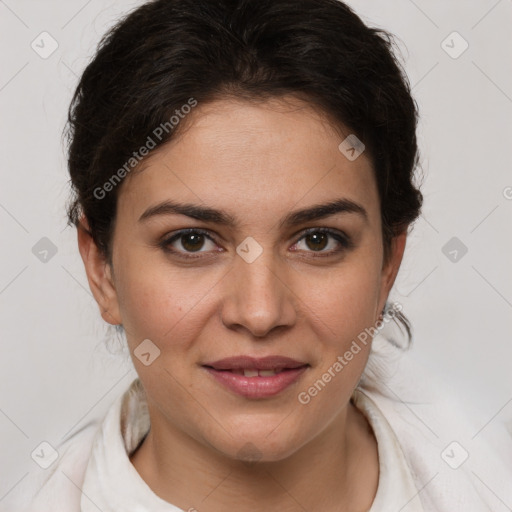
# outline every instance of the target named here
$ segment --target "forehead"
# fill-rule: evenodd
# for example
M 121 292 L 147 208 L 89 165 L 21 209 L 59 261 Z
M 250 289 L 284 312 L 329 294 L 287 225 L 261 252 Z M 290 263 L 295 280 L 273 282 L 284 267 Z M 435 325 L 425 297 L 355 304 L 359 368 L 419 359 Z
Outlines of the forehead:
M 184 119 L 185 127 L 178 132 L 176 138 L 154 150 L 140 165 L 139 171 L 127 177 L 118 204 L 120 215 L 129 204 L 132 216 L 140 216 L 149 205 L 170 199 L 211 205 L 236 214 L 241 210 L 258 213 L 261 220 L 265 213 L 276 214 L 292 207 L 322 202 L 343 197 L 364 204 L 370 215 L 378 204 L 378 196 L 370 160 L 364 152 L 353 161 L 338 146 L 351 133 L 342 127 L 335 126 L 317 111 L 307 104 L 293 99 L 252 102 L 225 99 L 198 106 Z

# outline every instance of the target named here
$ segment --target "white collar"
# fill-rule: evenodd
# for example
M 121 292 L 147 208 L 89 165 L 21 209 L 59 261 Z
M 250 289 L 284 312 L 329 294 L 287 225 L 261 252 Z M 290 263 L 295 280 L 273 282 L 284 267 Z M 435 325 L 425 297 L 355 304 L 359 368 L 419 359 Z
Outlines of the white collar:
M 181 512 L 181 510 L 158 497 L 141 477 L 130 461 L 129 456 L 149 430 L 150 424 L 145 393 L 140 380 L 136 378 L 125 393 L 116 400 L 107 413 L 95 438 L 88 463 L 82 488 L 81 512 L 118 512 L 128 510 L 135 512 L 149 511 L 154 512 Z
M 389 423 L 377 405 L 363 390 L 358 387 L 353 394 L 354 405 L 364 414 L 371 426 L 378 443 L 379 469 L 379 482 L 377 492 L 369 512 L 395 511 L 420 512 L 424 511 L 411 471 L 398 440 Z

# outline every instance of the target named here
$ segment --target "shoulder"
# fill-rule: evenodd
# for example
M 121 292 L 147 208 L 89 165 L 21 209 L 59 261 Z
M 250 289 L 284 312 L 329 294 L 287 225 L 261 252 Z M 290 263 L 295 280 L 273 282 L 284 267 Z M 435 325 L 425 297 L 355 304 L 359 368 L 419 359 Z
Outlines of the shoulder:
M 496 419 L 491 422 L 464 409 L 447 383 L 418 364 L 406 352 L 394 349 L 388 342 L 385 346 L 379 340 L 358 389 L 382 414 L 393 430 L 416 481 L 417 488 L 422 490 L 420 495 L 425 502 L 428 510 L 443 510 L 449 506 L 453 509 L 471 511 L 490 510 L 508 510 L 502 504 L 512 502 L 512 471 L 510 465 L 512 458 L 512 438 L 503 424 Z
M 85 472 L 95 437 L 101 426 L 101 419 L 95 419 L 80 428 L 54 447 L 58 458 L 45 469 L 34 464 L 29 465 L 29 470 L 23 478 L 4 498 L 0 503 L 0 512 L 55 512 L 55 510 L 65 510 L 69 512 L 80 510 L 81 487 L 84 480 Z M 52 448 L 42 446 L 41 451 L 42 456 L 50 456 L 44 453 L 45 449 L 53 453 Z

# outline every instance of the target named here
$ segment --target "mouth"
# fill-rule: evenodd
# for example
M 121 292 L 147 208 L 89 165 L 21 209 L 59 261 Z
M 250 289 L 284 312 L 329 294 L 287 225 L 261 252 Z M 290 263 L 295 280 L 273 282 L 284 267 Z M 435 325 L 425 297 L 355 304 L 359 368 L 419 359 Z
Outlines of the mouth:
M 268 356 L 264 358 L 255 358 L 248 356 L 238 356 L 207 363 L 201 365 L 216 381 L 231 391 L 246 398 L 256 399 L 272 397 L 280 393 L 297 381 L 310 366 L 308 363 L 281 356 Z
M 281 373 L 287 371 L 291 371 L 295 369 L 289 368 L 278 368 L 265 370 L 261 369 L 254 368 L 236 369 L 217 369 L 211 366 L 203 365 L 207 368 L 210 368 L 217 371 L 222 372 L 229 372 L 238 375 L 242 375 L 246 377 L 270 377 Z

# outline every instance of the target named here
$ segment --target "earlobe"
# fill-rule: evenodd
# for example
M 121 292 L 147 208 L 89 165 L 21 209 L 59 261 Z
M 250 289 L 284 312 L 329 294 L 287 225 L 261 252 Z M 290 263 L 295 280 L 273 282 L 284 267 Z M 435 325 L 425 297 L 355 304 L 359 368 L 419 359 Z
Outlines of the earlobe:
M 379 304 L 379 313 L 382 311 L 390 291 L 395 281 L 397 275 L 404 255 L 407 237 L 407 230 L 404 231 L 392 238 L 388 261 L 383 265 L 381 280 L 381 294 Z
M 92 237 L 87 220 L 83 215 L 77 228 L 78 246 L 83 261 L 90 289 L 99 307 L 102 318 L 107 322 L 113 325 L 118 325 L 122 323 L 120 316 L 118 304 L 117 294 L 110 267 L 103 254 L 98 248 Z

